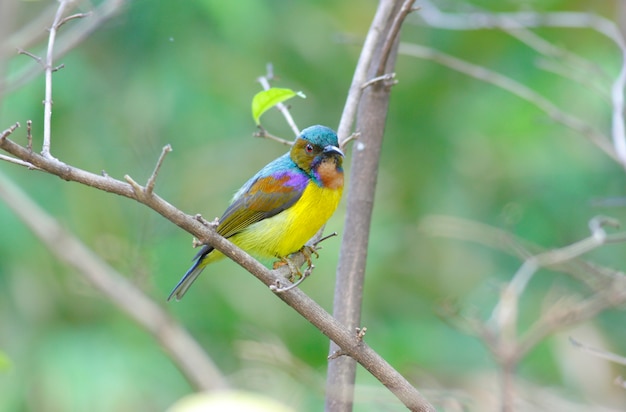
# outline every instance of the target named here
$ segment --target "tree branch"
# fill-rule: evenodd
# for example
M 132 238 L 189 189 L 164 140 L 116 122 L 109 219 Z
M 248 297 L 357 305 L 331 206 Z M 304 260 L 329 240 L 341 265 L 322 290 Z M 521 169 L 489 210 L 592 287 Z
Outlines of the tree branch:
M 441 52 L 420 45 L 401 43 L 400 48 L 400 53 L 419 58 L 431 60 L 442 65 L 503 89 L 531 103 L 548 115 L 550 118 L 584 136 L 606 154 L 621 165 L 620 159 L 608 137 L 598 130 L 570 114 L 565 112 L 553 103 L 540 94 L 520 83 L 504 75 Z
M 104 22 L 120 11 L 126 3 L 126 0 L 105 0 L 90 12 L 88 19 L 83 19 L 69 28 L 63 31 L 63 34 L 59 36 L 58 43 L 53 54 L 53 60 L 59 58 L 67 53 L 88 37 L 89 35 Z M 0 95 L 8 93 L 16 90 L 36 77 L 44 68 L 44 64 L 40 65 L 30 65 L 22 69 L 16 73 L 11 81 L 4 81 L 0 79 Z M 32 39 L 28 38 L 32 32 L 36 32 L 34 28 L 39 26 L 45 20 L 49 19 L 49 13 L 45 12 L 42 22 L 37 21 L 33 22 L 30 26 L 23 30 L 23 34 L 12 35 L 7 41 L 15 49 L 18 45 L 22 47 Z
M 203 243 L 208 243 L 247 270 L 267 286 L 275 285 L 277 281 L 284 282 L 289 269 L 285 267 L 271 271 L 226 239 L 217 234 L 214 227 L 202 224 L 198 219 L 179 210 L 154 193 L 148 194 L 145 188 L 117 180 L 110 177 L 97 175 L 65 164 L 55 159 L 50 159 L 28 150 L 5 137 L 0 140 L 0 148 L 42 170 L 66 180 L 76 182 L 135 200 L 149 207 L 197 238 Z M 337 343 L 347 354 L 361 364 L 402 401 L 409 409 L 417 411 L 430 411 L 434 410 L 418 391 L 414 388 L 380 356 L 363 342 L 359 342 L 354 334 L 336 320 L 314 301 L 298 288 L 275 294 L 300 314 L 333 341 Z
M 351 171 L 348 190 L 346 219 L 337 270 L 333 309 L 333 316 L 350 330 L 360 327 L 362 295 L 371 219 L 381 147 L 388 108 L 390 89 L 385 81 L 377 81 L 364 88 L 368 81 L 394 70 L 398 41 L 398 35 L 402 21 L 411 10 L 413 1 L 389 1 L 381 0 L 362 49 L 339 127 L 340 145 L 345 146 L 355 114 L 360 137 L 352 152 Z M 333 355 L 344 350 L 331 341 L 327 381 L 326 412 L 347 412 L 352 410 L 356 365 L 352 358 Z M 433 407 L 428 404 L 423 404 L 424 411 Z
M 440 10 L 431 2 L 425 0 L 421 17 L 425 23 L 434 27 L 453 30 L 499 29 L 514 33 L 521 29 L 543 27 L 576 28 L 592 29 L 610 39 L 620 50 L 622 57 L 622 62 L 620 70 L 611 87 L 612 115 L 611 135 L 613 143 L 613 157 L 622 167 L 626 168 L 626 130 L 624 116 L 624 90 L 626 86 L 626 41 L 617 24 L 610 20 L 594 14 L 578 12 L 561 12 L 541 13 L 529 12 L 493 13 L 478 11 L 467 13 L 445 13 Z M 562 53 L 579 63 L 583 60 L 576 58 L 572 53 Z M 552 53 L 558 48 L 550 47 L 548 52 Z M 540 47 L 541 52 L 546 52 L 546 47 Z M 528 40 L 528 35 L 524 38 L 518 37 L 523 41 Z M 531 43 L 536 47 L 537 41 Z
M 139 289 L 106 263 L 38 206 L 5 176 L 0 172 L 0 198 L 45 245 L 59 260 L 76 269 L 79 274 L 121 310 L 127 314 L 141 326 L 154 336 L 181 371 L 186 376 L 193 386 L 200 390 L 209 390 L 224 389 L 228 387 L 226 380 L 199 344 L 166 312 Z

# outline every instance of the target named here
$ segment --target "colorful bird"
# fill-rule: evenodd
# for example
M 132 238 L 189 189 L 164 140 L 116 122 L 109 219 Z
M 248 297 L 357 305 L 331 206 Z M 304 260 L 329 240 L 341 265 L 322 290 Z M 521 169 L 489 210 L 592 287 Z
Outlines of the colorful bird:
M 340 200 L 344 182 L 342 164 L 344 153 L 339 149 L 337 134 L 328 127 L 318 125 L 303 129 L 289 152 L 269 163 L 240 188 L 219 221 L 217 232 L 251 254 L 261 257 L 277 258 L 284 261 L 287 256 L 302 249 L 307 241 L 311 239 L 333 214 Z M 195 262 L 178 283 L 168 298 L 181 299 L 193 282 L 207 265 L 225 256 L 210 245 L 205 245 L 194 258 Z

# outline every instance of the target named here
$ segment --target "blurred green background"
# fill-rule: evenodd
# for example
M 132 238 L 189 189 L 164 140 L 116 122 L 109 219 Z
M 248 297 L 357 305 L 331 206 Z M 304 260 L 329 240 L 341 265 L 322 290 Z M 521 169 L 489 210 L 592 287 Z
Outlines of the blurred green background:
M 497 376 L 494 362 L 479 341 L 453 328 L 436 314 L 443 302 L 456 301 L 465 310 L 488 316 L 498 298 L 498 287 L 518 270 L 519 260 L 482 246 L 425 234 L 419 226 L 429 214 L 458 216 L 502 228 L 545 247 L 564 246 L 588 235 L 587 221 L 601 213 L 626 221 L 625 207 L 597 206 L 595 200 L 625 196 L 623 170 L 582 137 L 549 119 L 535 107 L 501 90 L 428 61 L 400 55 L 381 160 L 364 295 L 363 324 L 368 327 L 367 342 L 437 403 L 448 397 L 472 408 L 497 400 Z M 71 165 L 121 178 L 128 173 L 141 183 L 149 176 L 164 144 L 173 145 L 157 182 L 157 193 L 184 211 L 210 219 L 221 214 L 235 190 L 262 166 L 285 151 L 283 146 L 256 138 L 249 105 L 269 61 L 281 79 L 274 85 L 303 91 L 308 98 L 291 100 L 293 116 L 300 127 L 318 123 L 337 128 L 360 48 L 376 8 L 375 1 L 139 1 L 132 1 L 59 62 L 66 67 L 54 74 L 52 154 Z M 237 265 L 227 260 L 211 266 L 180 303 L 164 301 L 191 261 L 191 236 L 148 209 L 125 199 L 3 162 L 0 168 L 64 225 L 174 315 L 194 335 L 236 387 L 269 394 L 298 410 L 322 409 L 328 340 Z M 57 262 L 5 205 L 0 202 L 0 411 L 161 411 L 193 389 L 151 337 L 99 295 L 72 270 Z M 403 29 L 402 41 L 422 44 L 501 72 L 543 93 L 558 105 L 608 134 L 610 130 L 609 88 L 620 67 L 620 52 L 610 41 L 590 30 L 542 29 L 536 32 L 550 41 L 587 58 L 608 76 L 586 75 L 602 92 L 544 69 L 545 58 L 500 31 L 453 32 L 424 27 L 414 15 Z M 626 394 L 611 381 L 624 370 L 570 348 L 568 335 L 626 355 L 623 311 L 609 311 L 580 327 L 553 336 L 533 350 L 520 366 L 519 375 L 527 389 L 536 387 L 574 403 L 618 408 L 626 402 Z M 32 118 L 36 146 L 41 144 L 43 77 L 39 76 L 22 87 L 0 90 L 0 129 Z M 586 291 L 566 276 L 541 270 L 522 300 L 522 328 L 529 325 L 546 305 L 559 297 Z M 619 1 L 475 0 L 473 5 L 496 11 L 591 11 L 617 20 Z M 5 0 L 5 39 L 48 10 L 44 25 L 34 25 L 42 40 L 27 50 L 43 56 L 47 26 L 52 20 L 56 2 Z M 326 240 L 314 276 L 302 285 L 303 290 L 331 312 L 340 238 Z M 357 411 L 403 410 L 391 395 L 366 372 L 358 370 Z M 0 70 L 8 86 L 35 62 L 10 50 Z M 625 246 L 617 243 L 588 254 L 589 258 L 610 267 L 625 268 Z M 289 129 L 277 111 L 264 115 L 263 123 L 272 133 L 291 138 Z M 346 201 L 326 227 L 342 234 Z M 24 143 L 24 127 L 11 137 Z M 464 10 L 451 1 L 447 10 Z

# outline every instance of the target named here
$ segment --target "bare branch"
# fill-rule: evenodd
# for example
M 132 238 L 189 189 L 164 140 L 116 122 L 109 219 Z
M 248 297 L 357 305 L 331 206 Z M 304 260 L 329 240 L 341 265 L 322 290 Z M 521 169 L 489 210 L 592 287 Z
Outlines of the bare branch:
M 58 9 L 51 27 L 49 30 L 48 43 L 44 67 L 45 79 L 44 116 L 44 123 L 42 153 L 44 157 L 52 158 L 50 151 L 51 137 L 52 95 L 52 73 L 56 70 L 53 70 L 53 50 L 57 32 L 64 13 L 66 9 L 70 4 L 70 0 L 60 0 Z
M 32 120 L 27 120 L 27 149 L 32 151 Z
M 156 338 L 165 350 L 169 353 L 176 364 L 194 386 L 201 390 L 225 389 L 228 385 L 225 379 L 201 347 L 169 314 L 100 258 L 32 201 L 16 186 L 0 173 L 0 197 L 45 245 L 60 260 L 73 267 L 94 287 L 102 293 L 121 310 L 127 314 Z M 43 160 L 48 162 L 52 161 L 39 156 Z
M 353 329 L 360 325 L 362 294 L 374 195 L 382 142 L 388 110 L 390 87 L 362 87 L 368 80 L 394 71 L 400 25 L 411 9 L 412 1 L 380 1 L 380 2 L 364 43 L 338 129 L 339 143 L 343 149 L 350 134 L 355 117 L 362 137 L 352 150 L 351 173 L 349 181 L 346 218 L 337 271 L 333 307 L 333 315 L 346 327 Z M 326 412 L 351 411 L 356 367 L 354 360 L 344 357 L 329 360 L 327 387 Z M 420 409 L 431 410 L 433 406 L 424 400 L 417 400 L 422 396 L 416 393 L 414 400 L 421 404 Z M 328 352 L 333 355 L 339 349 L 333 342 Z M 406 387 L 410 391 L 416 391 L 412 388 Z
M 18 49 L 18 54 L 25 55 L 31 58 L 44 67 L 45 66 L 41 57 L 35 55 L 27 51 L 22 49 Z
M 622 305 L 626 302 L 626 281 L 622 278 L 618 278 L 614 282 L 608 289 L 599 292 L 579 302 L 576 302 L 569 305 L 558 303 L 545 312 L 538 321 L 534 323 L 526 333 L 520 338 L 516 353 L 516 356 L 520 359 L 545 338 L 557 330 L 592 319 L 602 312 L 610 308 Z
M 571 337 L 569 339 L 571 344 L 578 349 L 597 357 L 608 360 L 615 363 L 626 366 L 626 357 L 618 355 L 614 353 L 601 349 L 592 347 L 581 342 Z
M 12 163 L 29 168 L 30 169 L 38 169 L 29 163 L 21 160 L 8 156 L 0 154 L 0 160 L 5 161 Z
M 366 82 L 362 85 L 362 89 L 364 89 L 376 83 L 381 82 L 385 83 L 390 82 L 394 82 L 391 84 L 396 84 L 398 80 L 395 80 L 396 74 L 394 73 L 388 73 L 373 78 Z
M 149 207 L 206 244 L 210 244 L 216 249 L 243 267 L 269 287 L 287 275 L 288 268 L 270 271 L 244 251 L 216 233 L 214 226 L 206 226 L 193 216 L 184 213 L 154 193 L 150 197 L 143 194 L 144 189 L 128 176 L 126 182 L 88 172 L 65 164 L 55 159 L 51 159 L 30 151 L 6 138 L 0 139 L 0 148 L 23 160 L 27 161 L 44 170 L 65 180 L 78 182 L 105 191 L 133 199 Z M 412 385 L 379 355 L 367 345 L 357 341 L 353 334 L 310 298 L 296 287 L 288 292 L 275 294 L 310 322 L 365 368 L 412 410 L 419 411 L 435 411 L 432 407 Z
M 77 19 L 83 18 L 91 16 L 92 12 L 88 12 L 86 13 L 77 13 L 66 17 L 60 20 L 57 26 L 57 30 L 59 28 L 66 23 L 72 20 Z
M 441 215 L 431 215 L 424 218 L 420 224 L 419 230 L 424 233 L 435 236 L 441 236 L 481 244 L 493 249 L 502 251 L 523 260 L 548 252 L 545 248 L 517 237 L 507 231 L 477 222 L 457 217 Z M 621 272 L 576 258 L 564 260 L 545 266 L 552 270 L 568 274 L 584 283 L 593 290 L 598 291 L 608 289 L 615 280 L 624 276 Z M 621 241 L 625 240 L 623 234 L 607 235 L 606 243 L 610 243 L 613 239 Z
M 390 28 L 386 34 L 386 38 L 382 48 L 381 54 L 376 72 L 376 77 L 382 76 L 385 72 L 385 68 L 387 65 L 393 46 L 393 44 L 397 42 L 401 26 L 409 14 L 414 11 L 413 6 L 415 0 L 405 0 L 401 8 L 395 17 Z
M 614 160 L 622 165 L 621 160 L 610 142 L 609 138 L 598 130 L 570 114 L 563 111 L 553 103 L 538 93 L 524 85 L 508 77 L 481 66 L 476 65 L 452 56 L 420 45 L 401 43 L 399 53 L 430 60 L 472 77 L 504 89 L 534 105 L 556 121 L 584 136 Z
M 167 154 L 173 150 L 170 144 L 163 147 L 161 154 L 158 160 L 154 170 L 147 182 L 145 190 L 148 195 L 152 194 L 158 173 Z
M 540 13 L 530 12 L 492 13 L 480 11 L 456 14 L 441 12 L 431 1 L 425 1 L 420 16 L 430 26 L 453 30 L 500 29 L 507 31 L 541 52 L 547 54 L 566 56 L 575 62 L 587 67 L 592 66 L 573 54 L 548 44 L 537 36 L 520 29 L 543 27 L 578 28 L 592 29 L 605 36 L 612 41 L 620 50 L 622 57 L 622 64 L 618 75 L 613 82 L 611 89 L 612 111 L 612 130 L 611 134 L 615 155 L 614 159 L 626 169 L 626 130 L 624 116 L 624 90 L 626 86 L 626 42 L 622 33 L 617 24 L 610 20 L 594 14 L 578 12 L 562 12 Z
M 615 227 L 619 226 L 618 222 L 614 219 L 601 216 L 597 216 L 590 220 L 589 225 L 591 232 L 591 236 L 567 246 L 557 249 L 550 250 L 540 254 L 527 258 L 518 270 L 511 281 L 504 289 L 500 301 L 493 311 L 491 320 L 495 326 L 501 329 L 516 323 L 518 304 L 519 299 L 533 275 L 540 267 L 556 265 L 576 258 L 584 254 L 605 244 L 607 235 L 603 227 L 606 225 Z
M 351 141 L 356 140 L 358 140 L 360 136 L 360 132 L 354 132 L 345 139 L 343 140 L 343 144 L 342 149 L 344 149 L 347 144 Z
M 20 123 L 18 122 L 15 123 L 15 124 L 6 129 L 1 133 L 0 134 L 0 140 L 2 140 L 6 138 L 12 134 L 16 129 L 20 127 Z
M 293 141 L 289 141 L 281 138 L 270 133 L 262 126 L 258 124 L 259 131 L 253 134 L 253 136 L 262 138 L 266 138 L 282 144 L 290 147 L 293 145 Z
M 106 0 L 101 3 L 90 14 L 90 18 L 81 20 L 70 28 L 66 28 L 60 36 L 58 43 L 54 48 L 54 59 L 58 59 L 74 48 L 85 39 L 92 32 L 104 22 L 117 13 L 128 2 L 125 0 Z M 0 94 L 13 91 L 27 83 L 40 73 L 42 69 L 45 69 L 45 64 L 38 66 L 29 66 L 24 68 L 13 76 L 13 80 L 9 82 L 4 82 L 0 79 Z M 11 36 L 8 41 L 14 48 L 29 41 L 27 38 L 28 34 L 24 35 Z M 24 33 L 32 33 L 35 27 L 39 27 L 40 21 L 34 21 L 32 25 L 23 30 Z M 49 13 L 44 13 L 42 18 L 48 19 Z

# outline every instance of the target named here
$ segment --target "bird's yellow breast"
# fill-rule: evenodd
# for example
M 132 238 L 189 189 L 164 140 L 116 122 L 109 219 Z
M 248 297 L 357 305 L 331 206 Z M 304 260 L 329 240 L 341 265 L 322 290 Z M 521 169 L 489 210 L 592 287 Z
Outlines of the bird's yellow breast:
M 342 186 L 331 189 L 320 186 L 310 181 L 299 200 L 291 207 L 273 217 L 265 219 L 251 225 L 243 231 L 231 237 L 232 241 L 243 249 L 253 254 L 269 257 L 283 257 L 299 250 L 326 222 L 337 208 L 342 192 Z

